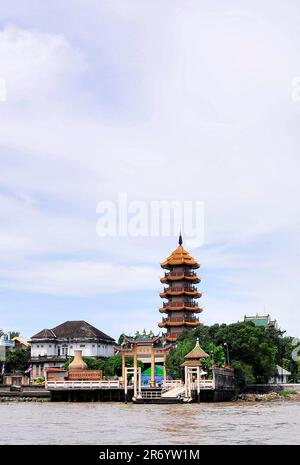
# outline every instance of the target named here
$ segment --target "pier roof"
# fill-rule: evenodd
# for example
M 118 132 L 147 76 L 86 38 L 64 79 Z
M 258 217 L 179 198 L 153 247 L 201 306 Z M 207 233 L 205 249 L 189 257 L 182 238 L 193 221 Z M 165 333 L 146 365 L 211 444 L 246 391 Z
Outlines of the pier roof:
M 204 358 L 209 357 L 209 356 L 201 347 L 199 343 L 199 338 L 197 338 L 195 347 L 185 356 L 185 360 L 192 360 Z

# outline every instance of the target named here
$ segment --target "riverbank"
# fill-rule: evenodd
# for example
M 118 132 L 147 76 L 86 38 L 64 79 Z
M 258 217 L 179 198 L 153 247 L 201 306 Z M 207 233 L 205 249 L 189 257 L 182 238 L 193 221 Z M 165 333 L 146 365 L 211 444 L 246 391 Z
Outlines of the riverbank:
M 20 396 L 3 396 L 1 397 L 0 398 L 0 403 L 3 402 L 15 402 L 13 403 L 20 402 L 50 402 L 50 397 L 32 397 L 26 396 L 28 397 Z
M 253 393 L 239 394 L 237 397 L 237 401 L 254 402 L 264 402 L 285 401 L 287 402 L 291 401 L 296 402 L 300 402 L 300 393 L 295 391 L 282 391 L 278 393 L 276 392 L 272 392 L 264 394 L 257 394 Z
M 0 390 L 0 402 L 6 402 L 10 401 L 15 402 L 41 402 L 50 400 L 50 391 L 46 390 L 45 388 L 28 386 L 19 390 L 10 390 L 9 387 L 4 387 L 2 386 Z

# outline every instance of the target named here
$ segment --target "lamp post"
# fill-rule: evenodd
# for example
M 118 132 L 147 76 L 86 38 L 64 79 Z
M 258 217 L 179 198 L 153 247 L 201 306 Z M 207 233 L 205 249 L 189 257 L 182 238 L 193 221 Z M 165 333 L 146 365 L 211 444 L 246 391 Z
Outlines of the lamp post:
M 228 366 L 230 366 L 229 351 L 228 345 L 227 342 L 224 342 L 224 347 L 226 347 L 227 355 L 227 362 Z

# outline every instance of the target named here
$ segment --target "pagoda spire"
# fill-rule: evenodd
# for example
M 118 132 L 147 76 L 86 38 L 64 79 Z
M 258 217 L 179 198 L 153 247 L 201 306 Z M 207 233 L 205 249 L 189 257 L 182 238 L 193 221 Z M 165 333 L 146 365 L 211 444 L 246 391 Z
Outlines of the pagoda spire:
M 179 243 L 179 246 L 182 246 L 183 241 L 181 231 L 180 231 L 178 243 Z

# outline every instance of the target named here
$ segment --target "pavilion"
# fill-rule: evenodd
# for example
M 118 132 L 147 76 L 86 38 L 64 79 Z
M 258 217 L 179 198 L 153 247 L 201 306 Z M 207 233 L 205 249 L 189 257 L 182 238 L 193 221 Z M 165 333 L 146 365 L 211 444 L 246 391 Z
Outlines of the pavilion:
M 126 357 L 133 357 L 133 366 L 134 384 L 137 385 L 138 361 L 151 365 L 150 374 L 150 387 L 156 387 L 155 376 L 155 364 L 158 363 L 162 364 L 163 370 L 163 375 L 164 383 L 166 380 L 166 365 L 165 367 L 166 358 L 173 346 L 166 343 L 159 335 L 147 334 L 144 332 L 142 335 L 138 334 L 135 337 L 123 335 L 123 341 L 121 345 L 115 349 L 120 352 L 122 357 L 122 380 L 124 384 L 125 382 Z

